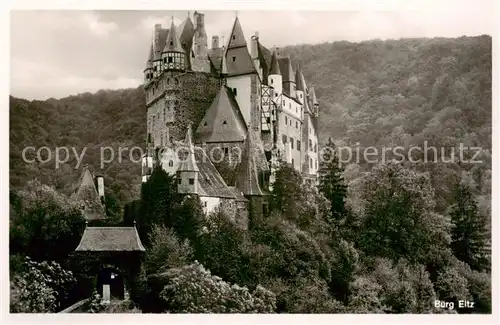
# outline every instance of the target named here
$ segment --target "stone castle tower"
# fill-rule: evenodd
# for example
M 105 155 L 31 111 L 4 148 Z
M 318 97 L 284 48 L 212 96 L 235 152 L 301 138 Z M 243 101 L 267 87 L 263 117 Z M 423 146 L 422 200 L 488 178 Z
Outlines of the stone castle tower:
M 233 211 L 235 219 L 252 218 L 267 212 L 263 198 L 272 186 L 274 171 L 280 160 L 290 164 L 301 173 L 307 182 L 316 182 L 319 161 L 318 140 L 317 136 L 319 107 L 313 87 L 308 87 L 300 66 L 294 66 L 291 58 L 277 49 L 269 50 L 261 44 L 257 32 L 251 39 L 251 44 L 247 44 L 239 18 L 235 18 L 227 44 L 219 44 L 219 36 L 214 36 L 209 49 L 203 13 L 195 12 L 192 21 L 190 15 L 177 27 L 172 21 L 168 30 L 158 24 L 154 26 L 154 34 L 144 72 L 147 114 L 147 144 L 151 151 L 160 150 L 160 159 L 166 172 L 180 176 L 179 192 L 199 195 L 207 213 L 221 207 L 228 211 Z M 224 180 L 215 166 L 222 164 L 235 170 L 235 179 Z M 152 157 L 149 153 L 143 160 L 143 181 L 147 180 L 152 167 Z

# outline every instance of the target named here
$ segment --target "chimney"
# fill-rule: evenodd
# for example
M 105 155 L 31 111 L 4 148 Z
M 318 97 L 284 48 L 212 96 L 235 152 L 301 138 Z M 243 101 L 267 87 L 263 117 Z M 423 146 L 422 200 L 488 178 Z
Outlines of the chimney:
M 257 59 L 258 57 L 258 43 L 259 37 L 258 32 L 255 32 L 254 36 L 252 36 L 251 41 L 251 58 L 253 59 Z
M 216 49 L 219 48 L 219 37 L 217 36 L 213 36 L 212 39 L 212 49 Z
M 103 203 L 104 205 L 104 198 L 105 200 L 104 191 L 104 179 L 102 176 L 98 176 L 96 177 L 97 181 L 97 184 L 98 194 L 100 198 L 102 204 Z
M 196 17 L 196 28 L 200 28 L 204 27 L 204 14 L 200 13 L 198 13 Z

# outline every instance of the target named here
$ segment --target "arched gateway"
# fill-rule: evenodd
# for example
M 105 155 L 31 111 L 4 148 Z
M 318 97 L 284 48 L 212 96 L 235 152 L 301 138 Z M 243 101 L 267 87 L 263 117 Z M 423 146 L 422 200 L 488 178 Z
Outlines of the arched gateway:
M 124 299 L 126 291 L 132 289 L 139 273 L 141 261 L 141 255 L 145 250 L 140 240 L 135 224 L 133 227 L 86 227 L 79 245 L 75 251 L 77 254 L 86 255 L 88 264 L 91 264 L 89 271 L 90 275 L 95 277 L 95 290 L 102 296 L 104 301 L 109 301 L 112 299 Z

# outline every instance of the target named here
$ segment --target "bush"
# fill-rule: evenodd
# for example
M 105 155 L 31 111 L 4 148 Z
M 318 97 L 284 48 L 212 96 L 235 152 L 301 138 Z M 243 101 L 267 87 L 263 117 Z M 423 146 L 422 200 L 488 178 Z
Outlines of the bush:
M 200 263 L 196 262 L 183 268 L 171 269 L 166 272 L 168 283 L 160 294 L 160 298 L 167 302 L 169 312 L 180 313 L 271 313 L 275 311 L 276 307 L 276 296 L 270 291 L 258 285 L 252 293 L 245 287 L 241 287 L 235 284 L 231 285 L 220 278 L 216 276 L 212 276 Z
M 72 272 L 62 269 L 60 265 L 54 262 L 49 263 L 47 262 L 37 263 L 26 257 L 24 265 L 26 271 L 22 273 L 14 275 L 11 284 L 11 300 L 10 304 L 11 312 L 16 313 L 48 313 L 58 311 L 67 299 L 69 289 L 71 289 L 75 282 Z

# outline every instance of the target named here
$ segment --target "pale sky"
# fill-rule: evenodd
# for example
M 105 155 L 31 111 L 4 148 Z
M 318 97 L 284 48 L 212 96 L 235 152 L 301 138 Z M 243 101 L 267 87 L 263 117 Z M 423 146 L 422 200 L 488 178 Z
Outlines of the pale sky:
M 11 11 L 11 95 L 27 99 L 46 99 L 52 97 L 58 98 L 85 92 L 94 92 L 100 89 L 136 88 L 142 81 L 142 74 L 150 45 L 154 23 L 160 23 L 167 29 L 173 15 L 176 25 L 188 16 L 186 11 Z M 493 35 L 495 26 L 495 13 L 492 0 L 464 1 L 449 1 L 449 7 L 442 4 L 448 0 L 441 0 L 439 8 L 429 7 L 417 10 L 375 11 L 237 11 L 247 40 L 258 30 L 262 44 L 268 47 L 306 43 L 311 44 L 344 40 L 355 42 L 372 39 L 394 39 L 410 37 L 446 37 L 475 36 L 484 34 Z M 205 28 L 209 38 L 209 47 L 212 35 L 224 36 L 227 41 L 235 16 L 235 11 L 215 11 L 199 10 L 205 14 Z

